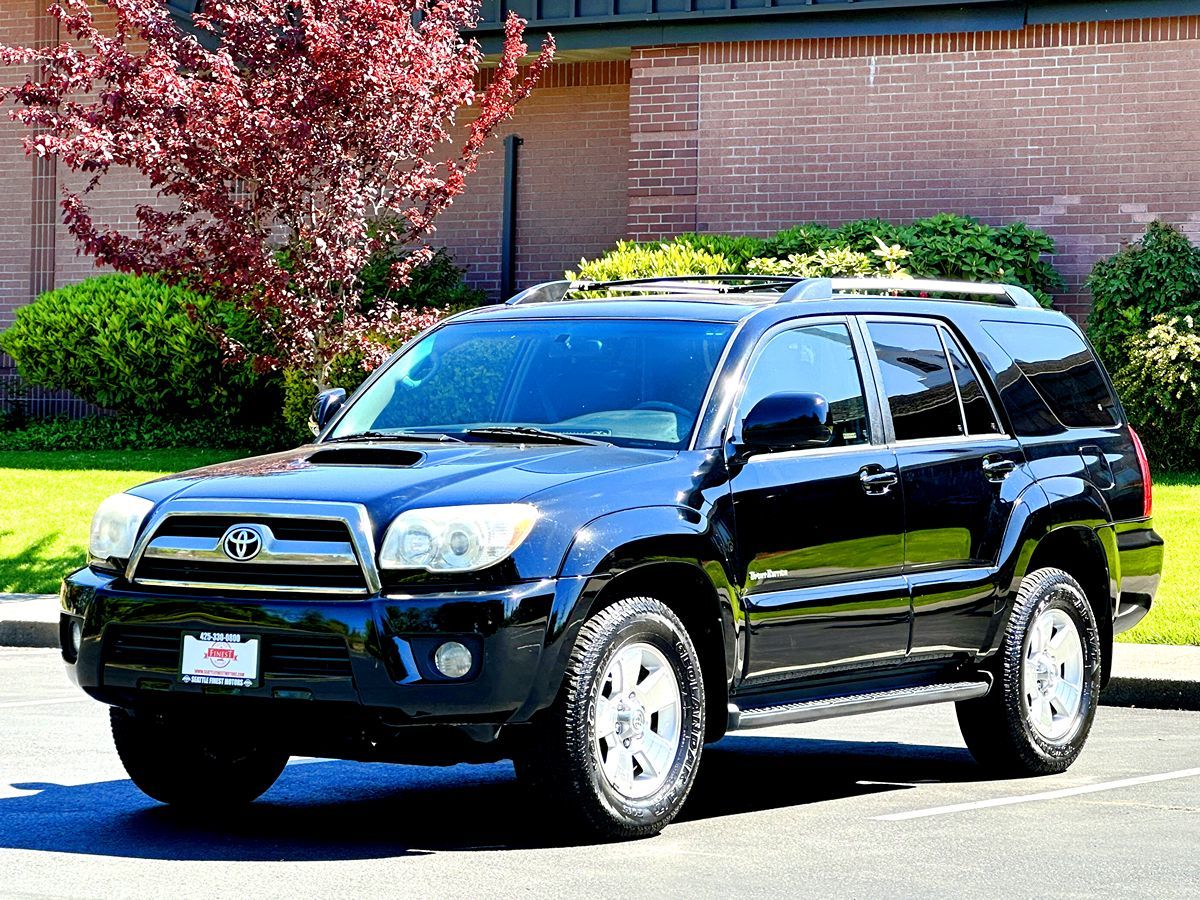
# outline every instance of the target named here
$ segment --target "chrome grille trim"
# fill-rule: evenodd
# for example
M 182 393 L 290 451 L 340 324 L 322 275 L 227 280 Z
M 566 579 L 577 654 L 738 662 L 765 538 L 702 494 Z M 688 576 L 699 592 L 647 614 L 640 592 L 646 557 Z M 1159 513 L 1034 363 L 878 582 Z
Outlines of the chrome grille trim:
M 298 593 L 362 597 L 367 595 L 367 590 L 353 588 L 289 585 L 234 584 L 228 582 L 175 580 L 138 578 L 136 584 L 149 587 L 162 587 L 204 590 L 246 591 L 282 593 Z
M 303 593 L 362 596 L 380 592 L 381 586 L 371 522 L 365 506 L 355 503 L 316 501 L 179 498 L 167 501 L 155 510 L 134 547 L 125 571 L 127 581 L 148 586 L 286 593 Z M 264 585 L 137 579 L 137 569 L 144 556 L 201 562 L 229 561 L 221 551 L 219 540 L 173 536 L 155 540 L 156 533 L 167 520 L 183 516 L 213 516 L 310 519 L 342 522 L 347 528 L 351 542 L 271 541 L 279 553 L 305 555 L 312 543 L 322 547 L 321 558 L 279 559 L 279 563 L 345 565 L 358 564 L 366 582 L 367 590 L 298 585 Z M 251 562 L 268 562 L 262 553 Z M 210 544 L 214 555 L 208 555 Z
M 261 527 L 264 534 L 263 548 L 253 559 L 254 564 L 297 565 L 311 564 L 358 566 L 358 559 L 351 543 L 304 541 L 282 541 L 275 538 L 268 527 Z M 142 557 L 173 560 L 229 562 L 221 547 L 221 539 L 179 536 L 153 538 L 146 549 Z

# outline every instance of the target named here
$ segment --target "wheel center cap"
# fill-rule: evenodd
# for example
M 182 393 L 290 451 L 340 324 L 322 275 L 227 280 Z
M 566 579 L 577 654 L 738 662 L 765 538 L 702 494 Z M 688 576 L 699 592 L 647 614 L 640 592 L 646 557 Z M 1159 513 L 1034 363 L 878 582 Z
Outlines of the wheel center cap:
M 617 719 L 619 728 L 628 738 L 639 739 L 643 736 L 647 722 L 647 716 L 643 705 L 631 694 L 629 698 L 621 702 L 617 711 Z
M 1039 687 L 1043 694 L 1048 694 L 1055 689 L 1059 680 L 1057 661 L 1049 653 L 1042 653 L 1035 659 L 1035 666 Z

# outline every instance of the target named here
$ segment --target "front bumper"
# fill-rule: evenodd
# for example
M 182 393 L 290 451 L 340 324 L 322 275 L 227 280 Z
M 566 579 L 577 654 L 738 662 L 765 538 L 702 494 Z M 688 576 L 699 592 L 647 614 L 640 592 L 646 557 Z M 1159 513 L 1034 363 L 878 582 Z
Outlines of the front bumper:
M 574 606 L 585 586 L 584 579 L 546 579 L 481 591 L 450 591 L 438 594 L 379 594 L 364 600 L 286 599 L 242 592 L 206 595 L 149 592 L 85 568 L 68 576 L 62 588 L 62 635 L 67 638 L 73 620 L 83 621 L 83 637 L 77 655 L 65 639 L 63 655 L 71 678 L 93 698 L 126 708 L 219 707 L 275 714 L 283 707 L 302 719 L 314 706 L 385 726 L 448 725 L 492 727 L 522 721 L 551 702 L 558 683 L 559 652 L 547 645 L 548 623 Z M 179 676 L 178 644 L 184 631 L 215 631 L 261 635 L 263 643 L 262 676 L 257 687 L 237 688 L 185 684 Z M 476 667 L 462 680 L 442 678 L 432 664 L 433 649 L 450 638 L 464 643 L 476 653 Z

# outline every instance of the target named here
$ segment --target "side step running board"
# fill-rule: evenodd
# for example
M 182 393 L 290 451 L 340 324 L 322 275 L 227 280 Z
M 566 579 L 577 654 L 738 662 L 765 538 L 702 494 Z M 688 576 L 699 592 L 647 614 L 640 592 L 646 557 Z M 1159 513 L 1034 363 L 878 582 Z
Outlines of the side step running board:
M 990 681 L 966 681 L 898 689 L 886 691 L 793 703 L 777 706 L 742 710 L 734 703 L 729 704 L 728 730 L 732 731 L 809 721 L 952 701 L 965 700 L 985 696 L 991 687 Z

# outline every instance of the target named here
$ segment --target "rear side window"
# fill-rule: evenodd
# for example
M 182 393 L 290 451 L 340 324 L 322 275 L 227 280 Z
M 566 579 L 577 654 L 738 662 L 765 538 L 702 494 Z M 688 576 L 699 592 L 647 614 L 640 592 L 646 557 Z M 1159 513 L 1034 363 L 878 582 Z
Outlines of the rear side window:
M 968 434 L 974 435 L 995 434 L 1001 432 L 994 410 L 977 377 L 954 338 L 943 331 L 961 398 Z
M 1062 424 L 1068 427 L 1102 427 L 1117 424 L 1118 419 L 1116 402 L 1094 357 L 1078 333 L 1065 326 L 993 321 L 982 323 L 985 330 L 1012 358 Z
M 891 411 L 896 441 L 960 436 L 964 434 L 964 426 L 953 375 L 937 327 L 928 324 L 885 322 L 869 322 L 868 329 L 878 360 L 884 389 Z

